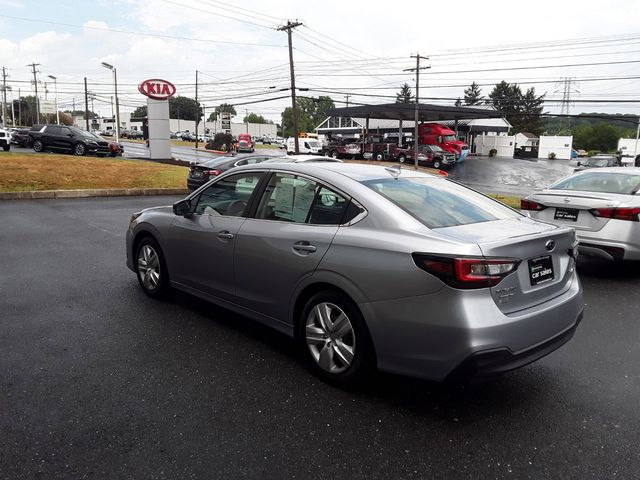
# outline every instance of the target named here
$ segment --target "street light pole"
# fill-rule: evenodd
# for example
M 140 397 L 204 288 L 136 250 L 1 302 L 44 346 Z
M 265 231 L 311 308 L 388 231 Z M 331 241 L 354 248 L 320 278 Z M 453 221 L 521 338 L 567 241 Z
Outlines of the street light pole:
M 59 111 L 58 107 L 57 88 L 57 77 L 56 77 L 52 75 L 48 75 L 48 77 L 54 80 L 55 103 L 56 113 L 56 120 L 58 126 L 60 123 Z
M 116 139 L 115 137 L 116 142 L 119 142 L 120 114 L 119 116 L 119 103 L 117 87 L 117 70 L 114 66 L 104 62 L 100 64 L 105 68 L 109 69 L 113 72 L 114 80 L 114 89 L 116 109 L 116 122 L 115 131 Z

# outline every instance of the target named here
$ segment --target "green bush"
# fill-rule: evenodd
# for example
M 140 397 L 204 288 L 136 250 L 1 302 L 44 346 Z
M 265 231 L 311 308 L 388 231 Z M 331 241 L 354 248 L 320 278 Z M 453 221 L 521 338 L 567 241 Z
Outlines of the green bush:
M 493 157 L 497 155 L 497 149 L 493 148 L 491 150 L 490 148 L 489 155 L 491 157 Z
M 556 157 L 556 153 L 554 152 L 549 152 L 548 157 L 548 159 L 555 159 Z

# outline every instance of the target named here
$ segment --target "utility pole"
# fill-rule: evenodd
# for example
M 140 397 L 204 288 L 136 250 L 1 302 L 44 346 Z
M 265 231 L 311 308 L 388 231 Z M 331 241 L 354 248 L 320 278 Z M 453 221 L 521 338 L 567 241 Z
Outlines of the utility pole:
M 249 128 L 248 113 L 248 109 L 245 109 L 245 115 L 246 131 L 247 135 L 249 132 Z
M 18 92 L 18 125 L 22 125 L 21 110 L 21 90 L 19 87 Z
M 90 131 L 89 124 L 89 115 L 88 96 L 87 83 L 87 79 L 88 78 L 84 77 L 84 86 L 85 106 L 85 115 L 86 131 L 88 132 Z
M 28 65 L 26 65 L 32 67 L 32 71 L 34 79 L 34 83 L 36 106 L 36 124 L 40 124 L 39 102 L 37 87 L 37 75 L 38 71 L 35 68 L 41 64 L 33 63 Z
M 430 68 L 430 66 L 420 67 L 420 60 L 423 59 L 427 60 L 430 58 L 422 56 L 418 53 L 416 55 L 412 55 L 411 58 L 416 58 L 416 65 L 415 69 L 406 69 L 403 71 L 415 71 L 416 75 L 416 93 L 415 98 L 414 121 L 415 125 L 414 136 L 414 167 L 417 171 L 418 167 L 419 136 L 419 130 L 418 126 L 419 118 L 419 74 L 420 70 L 424 70 Z
M 7 88 L 6 83 L 6 79 L 8 75 L 6 72 L 6 67 L 3 66 L 2 69 L 3 84 L 2 87 L 3 96 L 2 103 L 2 120 L 5 127 L 7 126 L 6 115 L 6 92 Z
M 279 31 L 287 31 L 288 39 L 288 45 L 290 69 L 291 85 L 292 111 L 292 115 L 294 135 L 294 144 L 295 154 L 299 154 L 298 126 L 298 122 L 296 102 L 296 93 L 294 69 L 292 43 L 292 29 L 302 25 L 302 23 L 298 21 L 292 22 L 288 20 L 286 25 L 281 26 L 276 29 Z
M 351 95 L 350 94 L 346 94 L 346 106 L 348 109 L 349 105 L 349 99 Z
M 200 113 L 200 106 L 198 102 L 198 70 L 196 70 L 195 73 L 195 91 L 196 113 L 196 121 L 195 134 L 196 138 L 195 143 L 195 147 L 197 150 L 198 146 L 198 140 L 199 136 L 198 132 Z

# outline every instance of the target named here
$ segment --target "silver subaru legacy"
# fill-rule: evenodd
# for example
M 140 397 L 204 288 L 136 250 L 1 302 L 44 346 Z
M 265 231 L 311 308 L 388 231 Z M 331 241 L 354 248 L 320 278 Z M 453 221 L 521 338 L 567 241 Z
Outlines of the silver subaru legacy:
M 236 168 L 215 179 L 172 206 L 146 209 L 133 215 L 126 236 L 127 266 L 136 273 L 144 293 L 160 298 L 171 286 L 250 317 L 294 337 L 312 369 L 324 379 L 341 384 L 353 383 L 375 369 L 440 381 L 485 378 L 516 369 L 545 356 L 571 339 L 583 315 L 582 289 L 574 267 L 578 243 L 573 229 L 535 221 L 481 194 L 442 177 L 395 168 L 337 163 L 314 164 L 268 163 Z

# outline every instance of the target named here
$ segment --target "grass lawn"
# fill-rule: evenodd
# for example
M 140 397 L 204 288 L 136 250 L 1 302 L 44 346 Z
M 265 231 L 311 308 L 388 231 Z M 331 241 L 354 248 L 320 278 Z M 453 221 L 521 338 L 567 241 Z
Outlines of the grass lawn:
M 519 210 L 521 205 L 519 196 L 510 196 L 498 194 L 489 194 L 489 196 L 515 209 Z
M 1 152 L 0 157 L 0 192 L 45 190 L 104 189 L 137 188 L 186 188 L 187 167 L 168 165 L 138 160 L 128 160 L 117 158 L 80 157 L 68 155 L 7 153 Z

